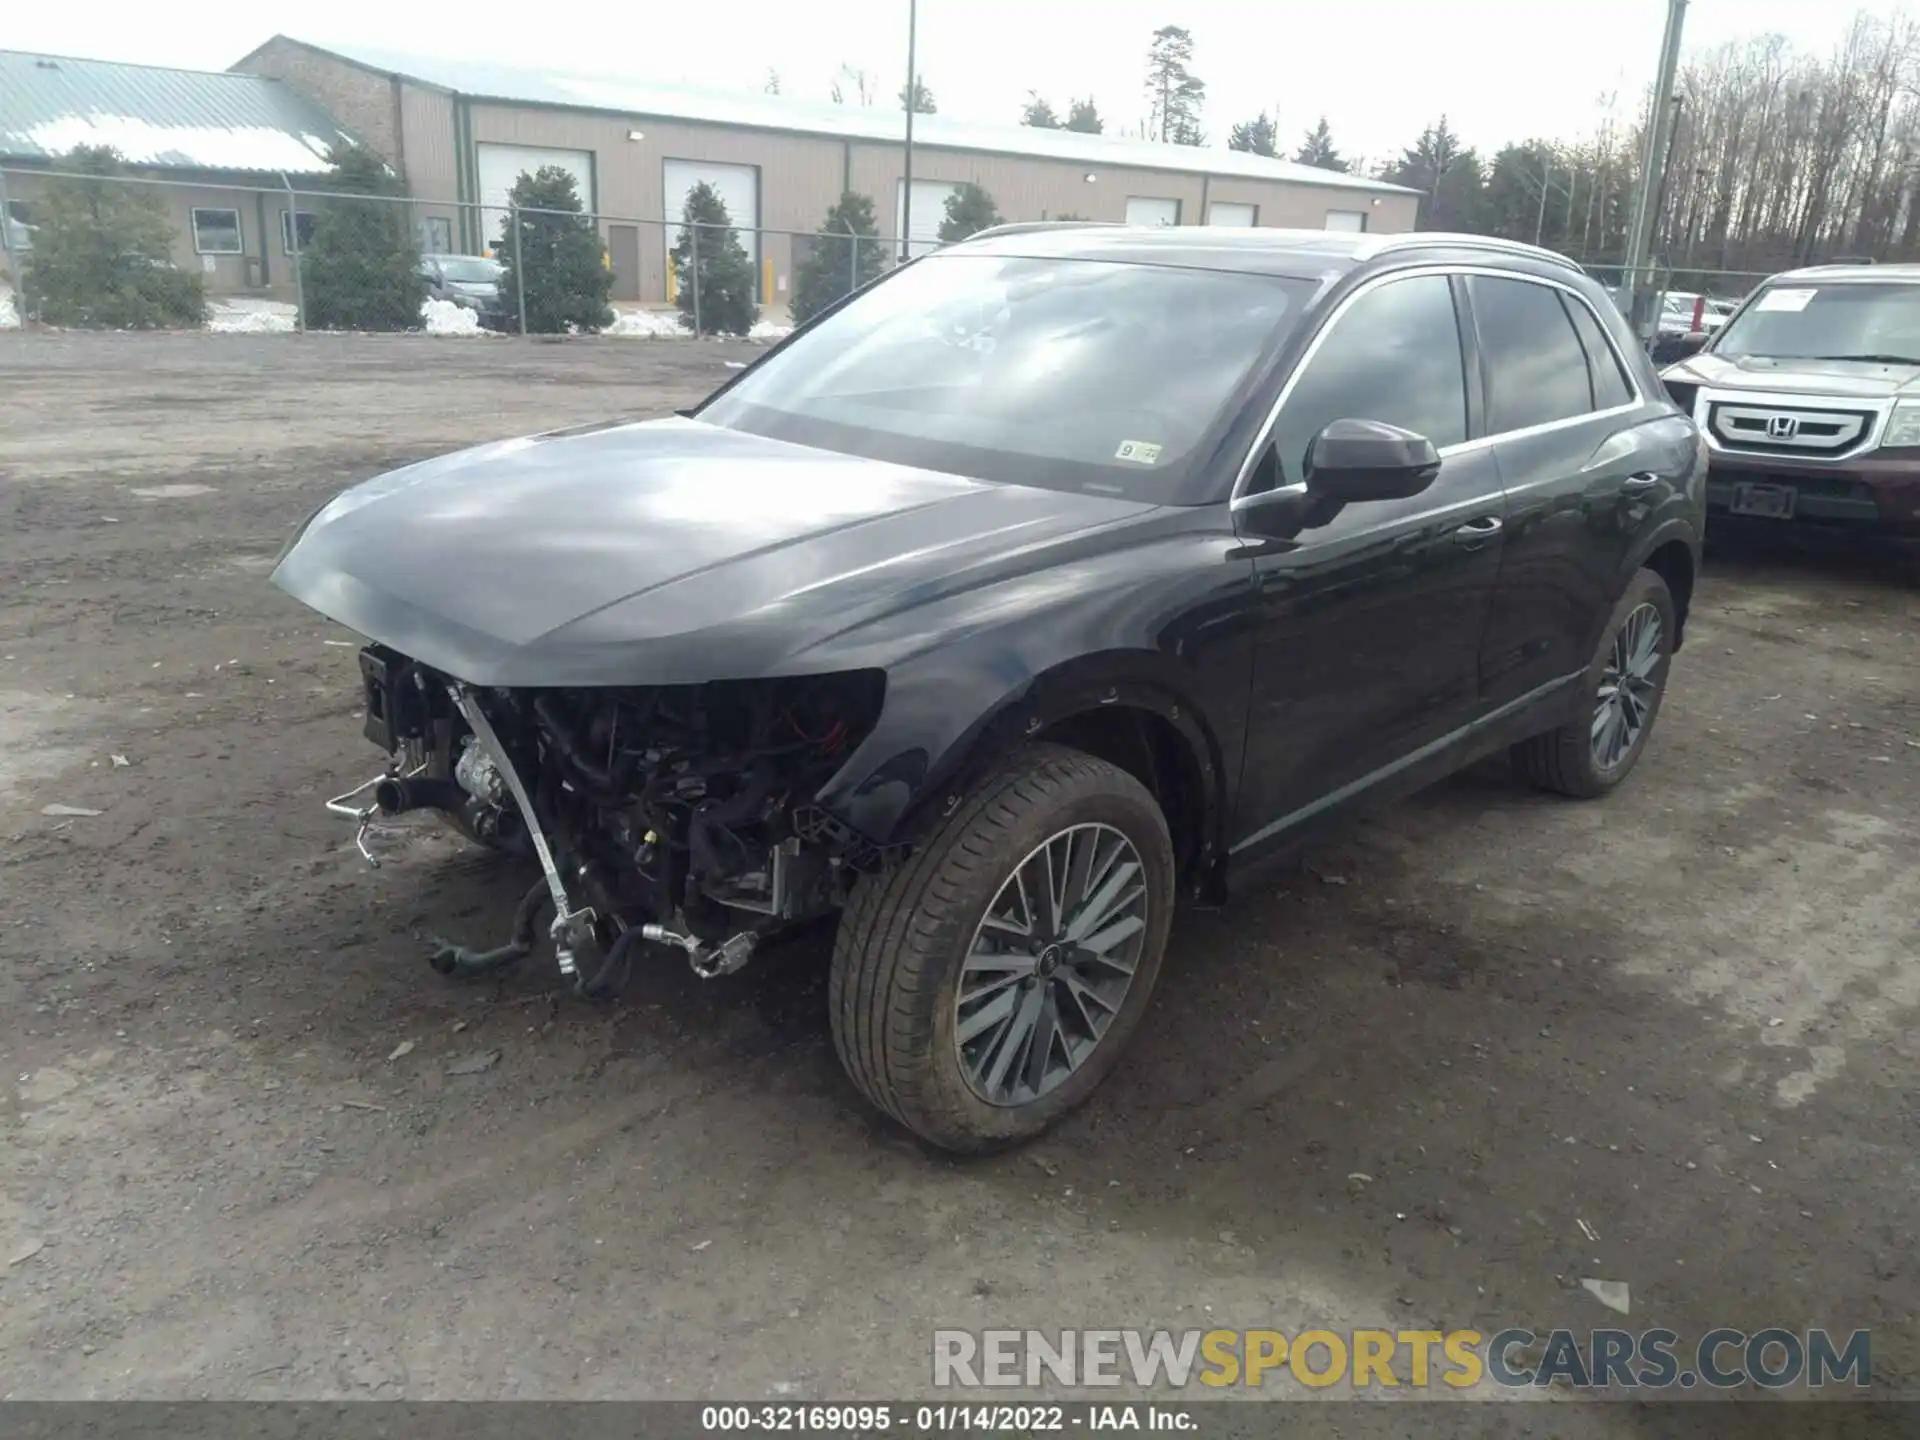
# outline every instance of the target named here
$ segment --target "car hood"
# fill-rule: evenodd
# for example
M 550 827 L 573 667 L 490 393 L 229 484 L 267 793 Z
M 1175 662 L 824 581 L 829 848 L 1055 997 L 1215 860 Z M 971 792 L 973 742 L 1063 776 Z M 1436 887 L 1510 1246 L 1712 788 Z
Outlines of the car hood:
M 1680 362 L 1664 371 L 1665 378 L 1719 389 L 1798 393 L 1852 399 L 1883 399 L 1895 396 L 1920 396 L 1920 366 L 1858 361 L 1828 361 L 1748 356 L 1730 359 L 1706 352 Z
M 986 482 L 801 447 L 683 419 L 584 428 L 485 445 L 397 470 L 346 491 L 314 515 L 284 553 L 271 578 L 282 590 L 343 625 L 456 677 L 480 684 L 537 686 L 690 682 L 827 668 L 807 654 L 814 646 L 873 620 L 974 587 L 1056 564 L 1092 544 L 1096 533 L 1157 508 L 1140 502 Z

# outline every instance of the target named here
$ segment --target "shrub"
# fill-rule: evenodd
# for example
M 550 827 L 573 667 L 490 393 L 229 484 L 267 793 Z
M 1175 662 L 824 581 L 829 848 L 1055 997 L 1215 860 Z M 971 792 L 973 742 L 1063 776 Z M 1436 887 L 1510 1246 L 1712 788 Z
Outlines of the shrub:
M 690 329 L 695 326 L 697 300 L 698 327 L 701 331 L 746 335 L 758 318 L 753 266 L 732 225 L 723 199 L 703 181 L 690 188 L 683 209 L 681 234 L 671 252 L 678 280 L 676 304 Z M 694 264 L 694 239 L 698 226 L 698 264 Z
M 865 195 L 847 191 L 828 212 L 805 260 L 796 268 L 791 317 L 797 326 L 831 306 L 854 289 L 877 277 L 886 267 L 886 249 L 878 237 L 872 199 Z
M 175 234 L 160 196 L 114 180 L 122 169 L 119 155 L 110 148 L 78 147 L 56 163 L 59 169 L 83 173 L 90 178 L 50 182 L 44 199 L 37 205 L 38 225 L 32 250 L 23 255 L 28 312 L 51 325 L 108 328 L 147 328 L 204 324 L 206 309 L 202 276 L 173 268 L 171 257 Z
M 992 197 L 984 188 L 972 182 L 964 182 L 946 201 L 945 216 L 939 228 L 938 237 L 945 244 L 962 240 L 973 234 L 1003 223 Z
M 516 210 L 504 223 L 494 255 L 504 267 L 499 281 L 503 307 L 510 313 L 517 309 L 523 288 L 527 333 L 562 334 L 573 328 L 595 332 L 612 323 L 615 316 L 608 302 L 614 279 L 593 220 L 587 215 L 573 175 L 562 167 L 544 166 L 519 176 L 508 196 Z
M 404 206 L 389 200 L 329 198 L 315 218 L 311 239 L 301 246 L 300 265 L 308 328 L 389 331 L 418 329 L 427 286 L 418 271 L 419 253 Z M 401 195 L 397 179 L 378 155 L 358 145 L 342 146 L 330 156 L 329 187 L 353 195 Z

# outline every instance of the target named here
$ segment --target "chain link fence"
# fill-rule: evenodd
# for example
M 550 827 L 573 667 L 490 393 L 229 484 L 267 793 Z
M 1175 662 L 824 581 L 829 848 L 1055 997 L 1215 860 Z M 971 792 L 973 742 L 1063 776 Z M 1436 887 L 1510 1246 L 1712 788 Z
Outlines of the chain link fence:
M 899 264 L 899 241 L 874 235 L 749 226 L 417 196 L 349 193 L 291 181 L 250 185 L 122 175 L 109 177 L 0 167 L 0 300 L 17 320 L 37 317 L 36 254 L 48 254 L 61 192 L 142 195 L 144 208 L 165 218 L 165 253 L 155 253 L 150 239 L 118 260 L 197 276 L 207 298 L 209 328 L 262 332 L 316 328 L 424 328 L 437 333 L 601 333 L 648 338 L 734 334 L 771 338 Z M 378 325 L 341 325 L 338 317 L 380 311 L 379 290 L 394 287 L 394 263 L 366 259 L 373 251 L 389 257 L 404 247 L 425 294 L 419 314 L 392 315 Z M 332 215 L 359 236 L 344 260 L 321 236 L 323 218 Z M 112 235 L 96 235 L 94 249 L 112 249 Z

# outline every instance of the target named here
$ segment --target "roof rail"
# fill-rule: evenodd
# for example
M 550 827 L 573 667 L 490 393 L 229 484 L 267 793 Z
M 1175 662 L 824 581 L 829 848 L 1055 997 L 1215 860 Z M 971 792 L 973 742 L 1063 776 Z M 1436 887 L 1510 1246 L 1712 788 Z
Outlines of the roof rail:
M 1461 233 L 1435 232 L 1414 232 L 1372 236 L 1355 251 L 1355 259 L 1364 260 L 1386 253 L 1428 248 L 1479 249 L 1540 260 L 1585 273 L 1578 264 L 1563 254 L 1542 247 L 1498 237 Z
M 1011 222 L 987 228 L 964 238 L 968 240 L 1028 233 L 1081 228 L 1118 228 L 1119 222 L 1084 220 L 1060 220 L 1050 221 Z

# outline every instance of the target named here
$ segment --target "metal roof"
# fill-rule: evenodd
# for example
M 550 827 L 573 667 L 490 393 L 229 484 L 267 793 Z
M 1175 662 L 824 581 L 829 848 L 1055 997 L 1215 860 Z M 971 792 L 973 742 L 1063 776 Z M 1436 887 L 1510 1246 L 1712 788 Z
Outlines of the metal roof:
M 904 116 L 891 105 L 834 105 L 779 96 L 707 90 L 620 77 L 525 69 L 488 62 L 446 60 L 357 45 L 322 46 L 288 37 L 293 42 L 385 74 L 405 77 L 474 98 L 603 111 L 639 118 L 673 119 L 874 141 L 902 142 Z M 915 116 L 915 145 L 1072 162 L 1086 167 L 1117 166 L 1345 189 L 1373 194 L 1417 194 L 1403 187 L 1225 148 L 1193 147 L 1035 127 L 979 124 L 937 114 Z
M 154 168 L 306 174 L 325 172 L 329 150 L 351 137 L 326 110 L 274 79 L 229 73 L 190 71 L 0 50 L 0 160 L 52 161 L 79 145 L 111 146 L 130 164 Z

